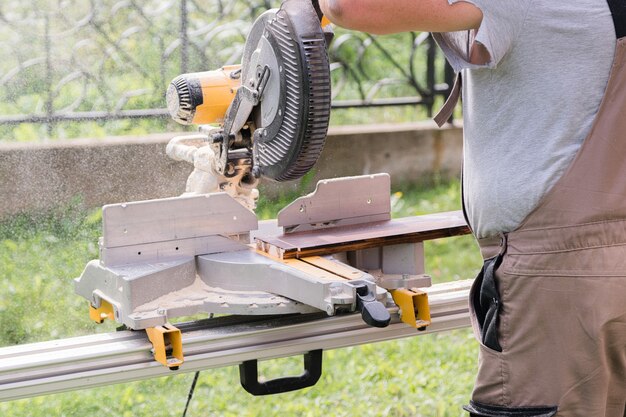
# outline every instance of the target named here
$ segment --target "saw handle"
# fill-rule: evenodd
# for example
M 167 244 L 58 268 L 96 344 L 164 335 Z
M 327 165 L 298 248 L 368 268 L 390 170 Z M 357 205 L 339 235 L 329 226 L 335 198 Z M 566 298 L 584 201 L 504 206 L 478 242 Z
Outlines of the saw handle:
M 256 396 L 278 394 L 303 389 L 315 385 L 321 376 L 322 372 L 322 363 L 323 359 L 322 350 L 314 350 L 304 354 L 304 371 L 300 376 L 279 378 L 270 380 L 263 382 L 259 382 L 258 377 L 258 360 L 253 360 L 245 361 L 239 365 L 240 377 L 240 381 L 243 388 L 249 393 Z

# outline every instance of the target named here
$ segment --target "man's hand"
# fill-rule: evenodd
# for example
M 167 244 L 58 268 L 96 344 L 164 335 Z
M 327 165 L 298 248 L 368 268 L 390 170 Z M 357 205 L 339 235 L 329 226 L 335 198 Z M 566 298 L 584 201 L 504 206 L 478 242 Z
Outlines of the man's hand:
M 461 2 L 450 5 L 447 0 L 319 0 L 320 6 L 325 16 L 335 24 L 347 28 L 377 34 L 385 34 L 409 31 L 445 32 L 474 29 L 479 29 L 482 19 L 482 11 L 471 3 Z

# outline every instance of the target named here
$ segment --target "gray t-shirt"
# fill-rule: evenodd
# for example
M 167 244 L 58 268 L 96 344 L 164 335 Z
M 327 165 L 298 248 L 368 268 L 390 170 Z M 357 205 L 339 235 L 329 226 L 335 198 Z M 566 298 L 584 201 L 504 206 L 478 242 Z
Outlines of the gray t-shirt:
M 463 183 L 466 207 L 471 226 L 479 238 L 514 230 L 537 205 L 542 197 L 554 184 L 571 162 L 590 130 L 605 90 L 614 54 L 616 36 L 607 0 L 465 0 L 478 6 L 483 11 L 483 21 L 474 39 L 490 53 L 491 61 L 485 65 L 470 65 L 467 53 L 468 31 L 433 34 L 455 71 L 463 70 L 464 157 Z M 463 0 L 448 0 L 452 3 Z

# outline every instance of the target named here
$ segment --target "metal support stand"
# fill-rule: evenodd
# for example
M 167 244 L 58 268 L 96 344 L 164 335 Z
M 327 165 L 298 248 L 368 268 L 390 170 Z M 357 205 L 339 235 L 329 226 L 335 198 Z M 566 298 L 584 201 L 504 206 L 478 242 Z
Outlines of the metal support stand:
M 391 291 L 394 301 L 400 310 L 399 312 L 402 322 L 403 322 L 419 330 L 425 330 L 427 326 L 431 324 L 431 319 L 430 310 L 427 293 L 418 289 L 399 289 Z
M 230 316 L 176 326 L 182 331 L 182 342 L 185 347 L 185 361 L 176 372 L 194 372 L 198 370 L 238 365 L 248 360 L 262 360 L 303 354 L 320 349 L 327 350 L 449 330 L 469 326 L 468 297 L 471 280 L 434 285 L 426 290 L 429 296 L 432 322 L 425 331 L 420 332 L 400 321 L 397 308 L 389 308 L 392 319 L 390 325 L 384 328 L 374 328 L 364 323 L 360 314 L 348 314 L 329 317 L 323 313 L 302 315 L 248 317 Z M 0 401 L 4 401 L 170 375 L 172 371 L 154 360 L 151 343 L 147 339 L 144 332 L 132 331 L 113 332 L 46 342 L 0 348 Z
M 173 370 L 177 370 L 182 365 L 184 360 L 182 344 L 182 338 L 181 331 L 170 323 L 164 325 L 145 329 L 148 337 L 153 346 L 153 352 L 155 360 Z
M 278 394 L 302 389 L 315 385 L 321 376 L 322 372 L 323 351 L 319 349 L 304 354 L 304 371 L 300 376 L 292 377 L 284 377 L 260 382 L 258 376 L 258 360 L 254 360 L 246 361 L 239 365 L 240 377 L 240 381 L 243 388 L 249 393 L 256 396 Z

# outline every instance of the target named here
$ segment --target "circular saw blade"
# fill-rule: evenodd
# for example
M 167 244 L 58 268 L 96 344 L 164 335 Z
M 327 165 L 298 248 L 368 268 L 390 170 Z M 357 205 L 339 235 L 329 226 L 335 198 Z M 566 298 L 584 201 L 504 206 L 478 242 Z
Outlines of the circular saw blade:
M 329 61 L 326 51 L 326 42 L 317 14 L 310 1 L 296 0 L 286 0 L 278 10 L 270 10 L 259 17 L 252 28 L 247 41 L 242 62 L 242 83 L 253 79 L 265 67 L 270 69 L 270 77 L 264 89 L 262 101 L 253 111 L 253 119 L 257 130 L 252 145 L 255 164 L 261 176 L 278 181 L 294 180 L 306 174 L 318 160 L 325 142 L 330 116 L 331 95 Z

